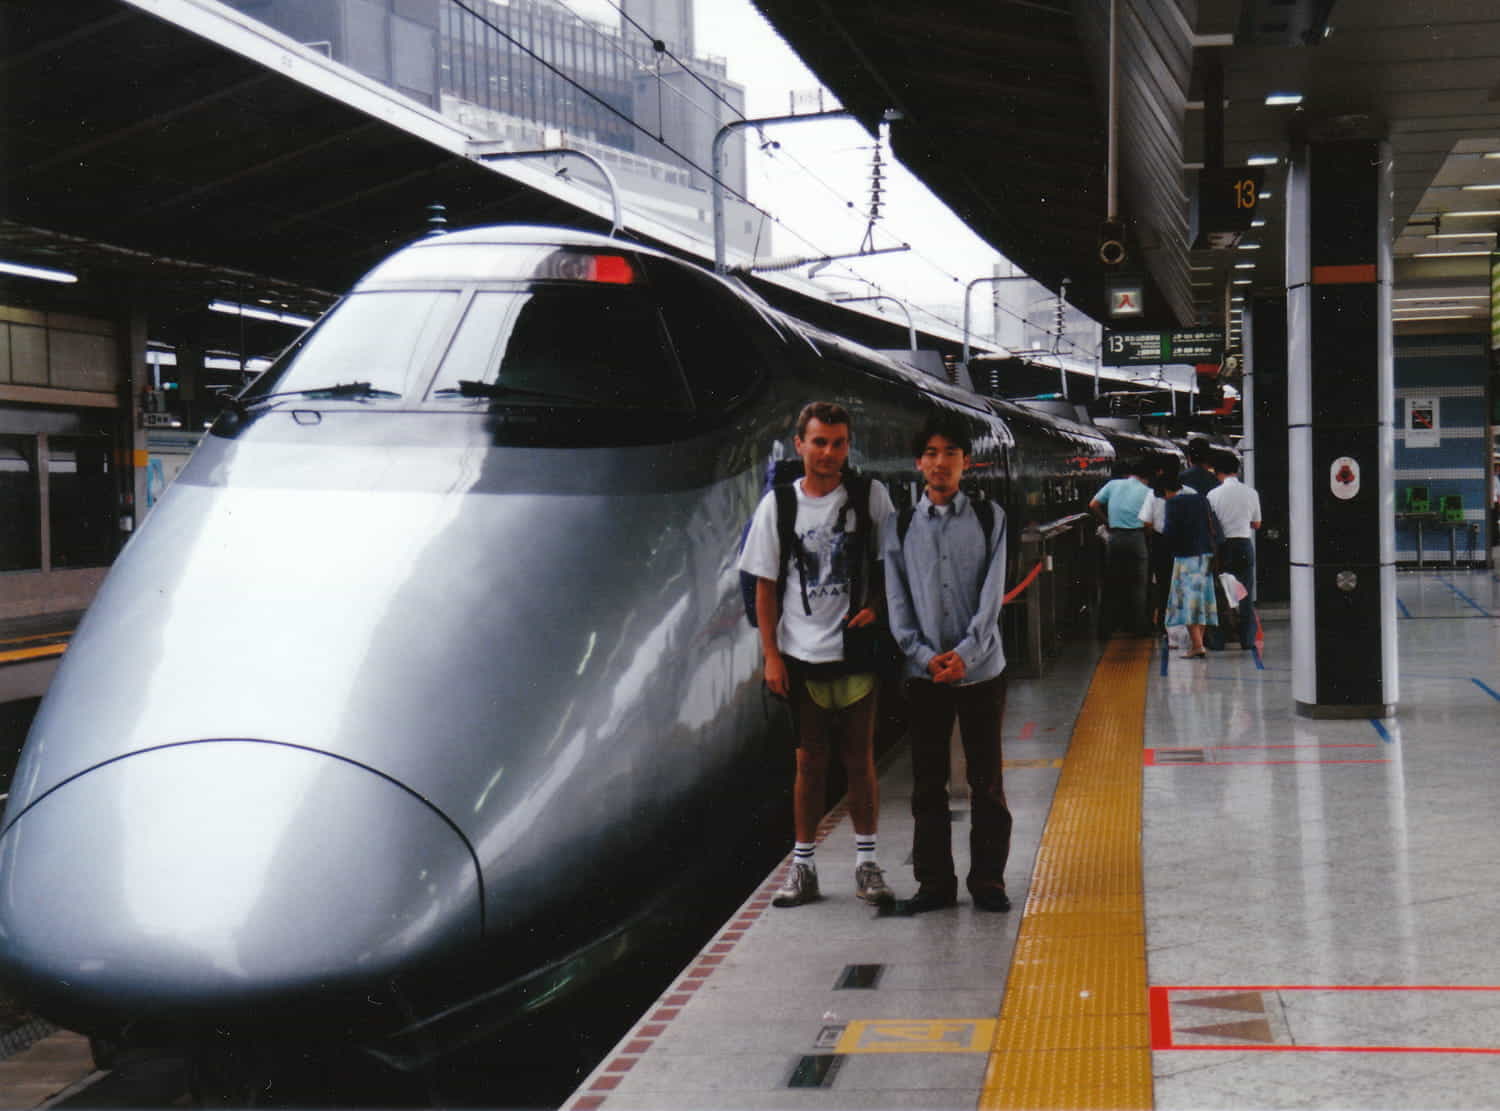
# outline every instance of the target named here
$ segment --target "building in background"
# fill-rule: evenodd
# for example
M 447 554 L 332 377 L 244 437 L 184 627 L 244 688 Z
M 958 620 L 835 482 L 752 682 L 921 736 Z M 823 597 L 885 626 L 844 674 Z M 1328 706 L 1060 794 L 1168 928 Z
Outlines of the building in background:
M 510 143 L 515 150 L 573 148 L 595 156 L 615 173 L 627 209 L 645 213 L 710 243 L 713 239 L 710 170 L 712 142 L 720 126 L 743 116 L 744 90 L 728 79 L 724 58 L 695 58 L 692 0 L 623 0 L 619 27 L 584 18 L 556 0 L 229 0 L 240 11 L 472 129 Z M 727 145 L 723 180 L 732 194 L 726 212 L 726 239 L 732 249 L 769 252 L 769 233 L 758 210 L 732 198 L 746 193 L 744 138 L 738 134 Z M 579 178 L 590 181 L 590 170 L 579 168 Z

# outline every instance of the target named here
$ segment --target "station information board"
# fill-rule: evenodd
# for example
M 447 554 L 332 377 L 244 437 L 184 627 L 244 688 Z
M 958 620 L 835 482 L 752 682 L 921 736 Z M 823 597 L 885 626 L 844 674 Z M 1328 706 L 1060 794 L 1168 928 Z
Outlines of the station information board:
M 1222 330 L 1204 329 L 1161 332 L 1119 332 L 1106 329 L 1103 334 L 1102 361 L 1105 366 L 1118 367 L 1172 364 L 1220 363 L 1224 353 L 1224 336 Z

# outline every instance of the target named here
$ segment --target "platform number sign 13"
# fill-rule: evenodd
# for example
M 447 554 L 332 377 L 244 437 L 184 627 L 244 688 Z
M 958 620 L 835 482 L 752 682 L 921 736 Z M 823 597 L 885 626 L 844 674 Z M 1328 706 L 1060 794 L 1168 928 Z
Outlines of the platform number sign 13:
M 1198 187 L 1193 210 L 1193 248 L 1198 249 L 1224 248 L 1233 247 L 1250 227 L 1256 215 L 1264 177 L 1264 167 L 1228 167 L 1203 170 L 1199 172 Z

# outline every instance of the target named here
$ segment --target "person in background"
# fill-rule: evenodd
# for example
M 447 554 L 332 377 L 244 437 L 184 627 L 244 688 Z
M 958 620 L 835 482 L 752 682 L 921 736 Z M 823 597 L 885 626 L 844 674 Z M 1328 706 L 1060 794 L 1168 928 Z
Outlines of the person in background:
M 1173 556 L 1173 568 L 1167 605 L 1166 622 L 1167 627 L 1186 626 L 1191 641 L 1182 658 L 1205 658 L 1205 627 L 1217 627 L 1218 617 L 1213 582 L 1212 561 L 1214 546 L 1212 520 L 1205 497 L 1182 485 L 1179 479 L 1167 479 L 1162 486 L 1167 501 L 1164 534 Z
M 963 421 L 944 414 L 929 419 L 913 440 L 917 468 L 925 479 L 925 492 L 914 507 L 888 520 L 883 535 L 888 610 L 892 632 L 905 655 L 912 759 L 913 867 L 919 887 L 915 896 L 896 905 L 897 912 L 911 914 L 955 905 L 957 892 L 948 792 L 950 738 L 957 718 L 971 794 L 970 861 L 966 885 L 977 909 L 1000 912 L 1011 909 L 1004 880 L 1013 823 L 1003 789 L 1001 734 L 1006 697 L 1005 658 L 999 623 L 1005 583 L 1007 525 L 1001 507 L 976 503 L 958 488 L 972 452 L 969 435 Z
M 1218 544 L 1219 572 L 1233 574 L 1248 591 L 1237 606 L 1240 648 L 1253 650 L 1255 642 L 1255 616 L 1253 602 L 1255 579 L 1255 564 L 1253 532 L 1261 527 L 1261 508 L 1257 491 L 1239 481 L 1240 460 L 1230 451 L 1213 452 L 1211 462 L 1220 484 L 1208 493 L 1207 499 L 1219 529 Z
M 1202 437 L 1195 437 L 1189 441 L 1186 453 L 1190 465 L 1179 474 L 1181 485 L 1192 489 L 1199 494 L 1206 494 L 1218 485 L 1218 479 L 1210 465 L 1212 448 L 1208 440 Z
M 1152 466 L 1152 491 L 1143 505 L 1139 515 L 1141 523 L 1146 532 L 1148 551 L 1148 602 L 1153 633 L 1163 633 L 1167 593 L 1169 589 L 1173 561 L 1164 537 L 1166 501 L 1162 493 L 1165 478 L 1178 476 L 1179 464 L 1175 457 L 1163 455 L 1156 458 Z
M 1127 635 L 1149 635 L 1146 606 L 1147 571 L 1147 545 L 1140 518 L 1140 511 L 1150 493 L 1151 467 L 1144 459 L 1132 463 L 1128 477 L 1110 479 L 1089 503 L 1089 511 L 1104 525 L 1105 555 L 1105 577 L 1104 634 L 1119 630 Z
M 768 690 L 791 703 L 797 731 L 793 864 L 772 905 L 796 907 L 821 897 L 814 855 L 817 828 L 826 806 L 826 774 L 832 746 L 838 746 L 848 778 L 850 815 L 856 842 L 856 897 L 876 905 L 894 900 L 877 860 L 878 785 L 873 756 L 876 694 L 873 674 L 850 674 L 843 661 L 843 625 L 866 626 L 878 616 L 868 605 L 850 616 L 851 572 L 857 559 L 878 558 L 879 528 L 894 509 L 884 484 L 872 481 L 869 494 L 870 536 L 861 536 L 843 479 L 851 441 L 851 417 L 841 405 L 816 401 L 804 407 L 798 419 L 794 446 L 804 465 L 804 476 L 796 480 L 795 549 L 783 565 L 775 492 L 768 493 L 756 508 L 739 567 L 756 578 L 756 610 Z M 778 580 L 785 565 L 785 605 L 778 595 Z

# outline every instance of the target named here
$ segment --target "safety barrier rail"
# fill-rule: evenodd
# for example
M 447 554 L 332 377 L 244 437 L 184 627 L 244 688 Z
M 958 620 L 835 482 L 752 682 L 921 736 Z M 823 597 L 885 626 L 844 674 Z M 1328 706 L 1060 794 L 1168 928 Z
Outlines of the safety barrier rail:
M 1101 558 L 1092 516 L 1078 512 L 1050 522 L 1027 525 L 1021 533 L 1018 566 L 1030 569 L 1007 596 L 1004 621 L 1007 644 L 1014 658 L 1008 660 L 1007 672 L 1020 677 L 1040 677 L 1060 650 L 1066 636 L 1096 620 L 1101 600 Z

